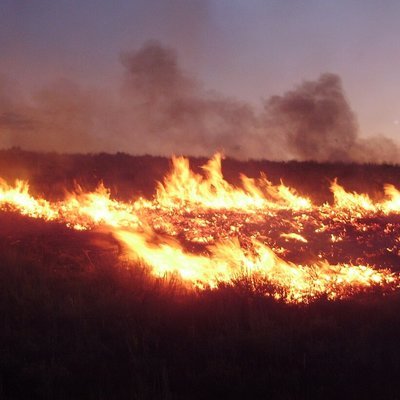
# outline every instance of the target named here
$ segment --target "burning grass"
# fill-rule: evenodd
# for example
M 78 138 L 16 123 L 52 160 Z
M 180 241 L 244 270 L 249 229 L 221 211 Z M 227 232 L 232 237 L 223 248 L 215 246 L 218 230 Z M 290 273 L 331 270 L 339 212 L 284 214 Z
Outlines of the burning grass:
M 397 286 L 400 216 L 394 206 L 387 213 L 383 208 L 391 194 L 368 193 L 367 206 L 354 206 L 354 187 L 345 191 L 348 201 L 336 208 L 332 193 L 329 203 L 312 200 L 305 208 L 291 207 L 280 196 L 281 183 L 262 183 L 255 178 L 252 182 L 260 188 L 262 195 L 233 183 L 219 183 L 225 191 L 234 186 L 244 198 L 250 193 L 260 196 L 253 206 L 222 208 L 208 196 L 202 205 L 182 196 L 168 203 L 165 194 L 173 188 L 188 190 L 182 182 L 170 186 L 165 182 L 158 186 L 159 202 L 151 198 L 130 201 L 118 195 L 118 185 L 105 185 L 98 190 L 68 190 L 67 194 L 51 195 L 34 184 L 30 188 L 2 183 L 3 190 L 16 189 L 18 202 L 4 201 L 0 218 L 0 312 L 2 324 L 0 331 L 0 398 L 93 398 L 181 399 L 230 398 L 396 398 L 399 388 L 397 377 L 400 372 L 398 338 L 400 334 L 400 300 Z M 221 176 L 212 173 L 213 185 L 203 181 L 208 177 L 195 167 L 191 172 L 203 187 L 198 193 L 214 195 Z M 187 256 L 205 264 L 200 272 L 211 270 L 213 279 L 183 279 L 192 267 Z M 176 255 L 172 262 L 162 262 L 159 274 L 154 267 L 160 260 L 159 249 L 180 251 L 182 269 L 178 269 Z M 304 290 L 293 293 L 291 275 L 308 276 Z M 307 192 L 296 186 L 297 191 L 289 190 L 290 196 L 307 197 Z M 278 274 L 264 273 L 267 267 L 275 269 L 280 262 Z M 147 262 L 143 263 L 145 249 L 151 251 Z M 142 242 L 129 247 L 131 237 Z M 320 280 L 325 272 L 330 279 Z M 128 233 L 125 241 L 118 235 Z M 220 275 L 214 272 L 224 265 Z M 274 204 L 267 208 L 265 200 Z
M 78 187 L 75 192 L 66 194 L 64 199 L 54 202 L 41 197 L 32 197 L 27 182 L 17 181 L 14 186 L 0 181 L 0 208 L 13 210 L 30 217 L 59 222 L 75 230 L 103 229 L 111 233 L 124 248 L 131 258 L 146 263 L 154 275 L 176 274 L 189 286 L 200 288 L 217 287 L 220 282 L 229 283 L 240 277 L 267 281 L 280 290 L 264 293 L 279 300 L 283 290 L 287 302 L 309 302 L 323 295 L 331 299 L 343 298 L 355 292 L 379 286 L 389 291 L 399 287 L 399 276 L 379 264 L 371 265 L 372 255 L 390 253 L 397 254 L 397 238 L 392 235 L 393 228 L 392 217 L 400 212 L 398 205 L 400 194 L 394 186 L 386 186 L 385 197 L 375 202 L 367 195 L 348 192 L 334 180 L 331 185 L 334 202 L 315 206 L 310 198 L 299 195 L 294 189 L 282 184 L 274 185 L 262 173 L 258 179 L 241 175 L 241 187 L 235 186 L 224 180 L 221 165 L 221 155 L 217 154 L 203 166 L 203 175 L 191 171 L 188 160 L 182 157 L 172 159 L 172 171 L 158 185 L 153 199 L 138 198 L 134 201 L 124 202 L 112 198 L 110 191 L 101 184 L 94 192 L 87 192 Z M 361 242 L 366 238 L 363 233 L 374 227 L 365 220 L 381 218 L 379 226 L 389 237 L 385 237 L 386 249 L 376 248 L 371 241 L 366 244 L 373 247 L 369 253 L 351 251 L 342 255 L 343 244 L 349 241 L 347 231 L 353 225 L 357 232 L 349 238 Z M 322 251 L 322 246 L 314 245 L 326 237 L 326 231 L 330 236 L 331 246 Z M 291 254 L 303 252 L 304 263 L 289 259 Z
M 249 278 L 218 285 L 218 290 L 187 290 L 180 280 L 173 277 L 157 279 L 146 266 L 124 262 L 118 256 L 118 245 L 110 235 L 100 232 L 71 230 L 60 224 L 43 222 L 12 214 L 3 214 L 0 219 L 1 226 L 0 313 L 2 317 L 0 370 L 2 379 L 1 394 L 3 398 L 59 399 L 78 398 L 198 399 L 223 397 L 236 398 L 334 398 L 341 397 L 392 398 L 398 392 L 397 376 L 400 371 L 398 339 L 400 332 L 400 297 L 395 291 L 383 297 L 380 288 L 363 293 L 358 292 L 350 299 L 332 302 L 323 296 L 308 305 L 287 303 L 266 297 L 265 292 L 278 289 L 266 281 L 262 282 Z

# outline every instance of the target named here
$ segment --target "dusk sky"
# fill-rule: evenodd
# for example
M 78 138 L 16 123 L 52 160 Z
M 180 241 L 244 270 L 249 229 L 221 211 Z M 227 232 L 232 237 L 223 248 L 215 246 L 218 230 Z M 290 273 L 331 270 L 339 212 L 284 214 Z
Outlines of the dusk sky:
M 362 137 L 380 133 L 396 140 L 400 132 L 400 2 L 393 0 L 379 1 L 359 0 L 335 1 L 313 0 L 306 1 L 260 0 L 150 0 L 138 1 L 120 0 L 111 2 L 107 0 L 2 0 L 0 7 L 0 73 L 14 80 L 22 91 L 35 90 L 58 77 L 67 77 L 86 85 L 110 87 L 120 81 L 123 71 L 120 60 L 120 53 L 137 49 L 150 39 L 155 39 L 177 51 L 179 62 L 183 70 L 200 81 L 206 90 L 214 90 L 227 96 L 260 105 L 262 100 L 276 94 L 281 95 L 307 80 L 315 80 L 323 73 L 330 72 L 340 76 L 347 99 L 358 120 Z

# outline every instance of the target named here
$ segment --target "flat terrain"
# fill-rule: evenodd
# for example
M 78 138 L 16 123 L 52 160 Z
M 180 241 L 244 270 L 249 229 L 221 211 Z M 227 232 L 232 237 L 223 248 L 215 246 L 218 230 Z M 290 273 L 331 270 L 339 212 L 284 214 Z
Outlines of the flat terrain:
M 119 246 L 111 236 L 101 231 L 78 232 L 56 223 L 49 223 L 3 212 L 0 220 L 0 399 L 218 399 L 225 398 L 274 399 L 399 398 L 400 348 L 400 292 L 383 294 L 379 291 L 357 295 L 348 300 L 332 302 L 322 298 L 309 305 L 287 305 L 253 292 L 244 280 L 209 291 L 189 291 L 175 278 L 159 279 L 152 277 L 145 266 L 132 264 L 121 257 Z M 114 196 L 123 199 L 154 193 L 154 181 L 162 179 L 168 169 L 168 159 L 148 157 L 132 157 L 123 154 L 75 156 L 30 153 L 15 150 L 0 152 L 0 175 L 8 181 L 17 178 L 29 179 L 33 192 L 56 198 L 62 197 L 65 189 L 73 189 L 75 182 L 90 190 L 101 180 L 111 189 Z M 227 160 L 224 173 L 234 183 L 240 171 L 254 177 L 262 169 L 276 184 L 281 178 L 302 193 L 311 195 L 316 202 L 332 201 L 328 182 L 337 176 L 346 188 L 378 195 L 385 181 L 400 186 L 400 167 L 392 166 L 299 163 L 241 162 Z M 194 160 L 195 169 L 205 160 Z

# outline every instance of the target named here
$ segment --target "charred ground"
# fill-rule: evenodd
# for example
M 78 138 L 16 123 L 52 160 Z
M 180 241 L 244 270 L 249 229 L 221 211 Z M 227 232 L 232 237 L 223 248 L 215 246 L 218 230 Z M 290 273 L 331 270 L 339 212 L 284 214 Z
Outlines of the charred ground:
M 28 219 L 12 213 L 2 213 L 0 217 L 0 311 L 2 327 L 0 331 L 0 395 L 4 398 L 57 398 L 114 399 L 127 398 L 147 399 L 274 398 L 397 398 L 400 355 L 398 340 L 400 333 L 400 298 L 398 292 L 383 296 L 379 293 L 361 294 L 349 300 L 330 302 L 322 298 L 310 305 L 288 305 L 274 301 L 251 291 L 244 281 L 214 291 L 187 292 L 176 279 L 154 279 L 145 267 L 138 265 L 133 268 L 118 257 L 119 249 L 114 239 L 101 231 L 76 232 L 57 224 Z M 24 178 L 30 181 L 33 191 L 57 198 L 77 183 L 90 190 L 101 180 L 122 200 L 139 194 L 149 196 L 154 192 L 154 182 L 162 179 L 169 166 L 168 159 L 151 157 L 132 157 L 125 154 L 75 155 L 43 154 L 13 150 L 0 152 L 0 173 L 5 179 Z M 317 202 L 330 201 L 329 180 L 336 177 L 349 189 L 376 195 L 386 181 L 399 185 L 400 167 L 388 165 L 368 165 L 256 162 L 243 163 L 227 159 L 224 165 L 224 175 L 234 184 L 240 172 L 255 177 L 263 169 L 272 181 L 279 182 L 279 178 L 302 193 L 308 194 Z M 192 161 L 197 169 L 205 160 L 197 159 Z

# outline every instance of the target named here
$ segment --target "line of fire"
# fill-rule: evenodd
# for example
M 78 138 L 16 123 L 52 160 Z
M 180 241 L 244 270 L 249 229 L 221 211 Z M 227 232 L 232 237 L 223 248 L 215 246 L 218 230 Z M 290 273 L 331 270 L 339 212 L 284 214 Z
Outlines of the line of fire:
M 385 184 L 377 197 L 345 189 L 337 178 L 327 182 L 331 195 L 331 201 L 320 203 L 281 182 L 274 185 L 268 178 L 268 171 L 261 172 L 257 178 L 240 174 L 238 186 L 228 182 L 222 172 L 223 157 L 218 152 L 195 173 L 186 157 L 173 157 L 170 170 L 157 185 L 153 197 L 137 197 L 127 202 L 112 196 L 110 189 L 100 182 L 96 190 L 87 191 L 77 185 L 75 190 L 65 194 L 64 198 L 56 200 L 31 193 L 29 181 L 19 180 L 12 182 L 0 179 L 0 215 L 18 214 L 30 219 L 38 219 L 46 223 L 60 224 L 72 231 L 101 232 L 114 240 L 116 256 L 132 269 L 138 264 L 145 265 L 153 276 L 177 278 L 188 290 L 199 291 L 244 282 L 254 291 L 284 303 L 309 303 L 322 297 L 332 301 L 351 297 L 359 293 L 374 291 L 383 295 L 398 290 L 400 286 L 400 276 L 396 268 L 400 253 L 400 190 L 390 183 Z

